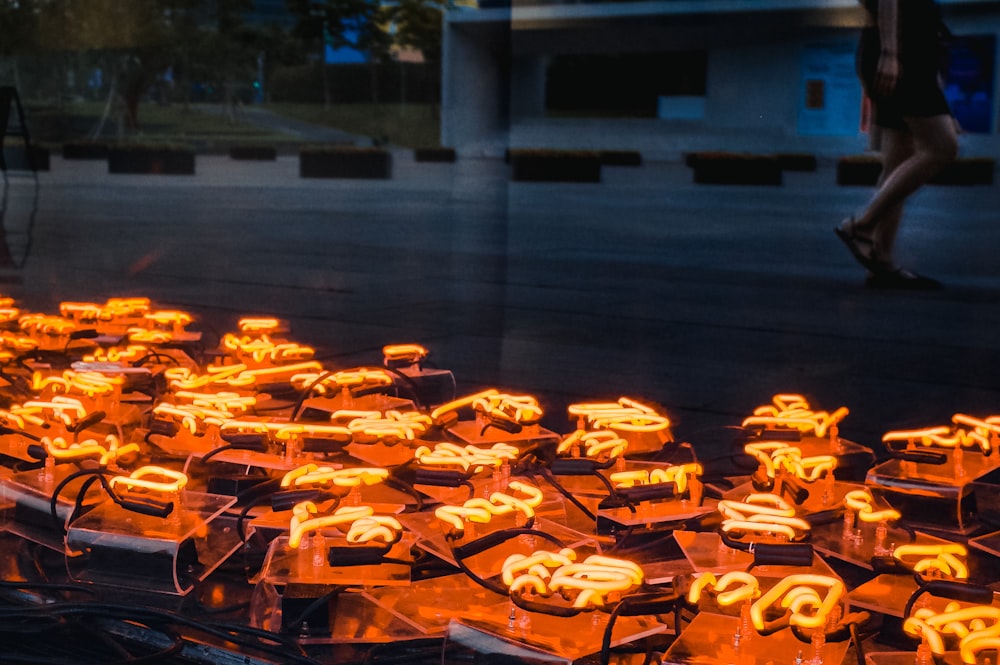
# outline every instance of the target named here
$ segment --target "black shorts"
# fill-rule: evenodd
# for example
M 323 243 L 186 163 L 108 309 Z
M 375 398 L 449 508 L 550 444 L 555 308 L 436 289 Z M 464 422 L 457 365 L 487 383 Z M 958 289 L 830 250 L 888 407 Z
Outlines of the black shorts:
M 880 127 L 905 130 L 907 126 L 904 119 L 908 117 L 928 117 L 951 114 L 950 108 L 941 88 L 939 80 L 938 60 L 935 49 L 928 49 L 914 57 L 906 58 L 901 64 L 901 76 L 892 94 L 884 96 L 875 92 L 878 62 L 880 55 L 877 33 L 873 35 L 867 28 L 862 35 L 858 55 L 858 73 L 866 92 L 873 104 L 875 123 Z

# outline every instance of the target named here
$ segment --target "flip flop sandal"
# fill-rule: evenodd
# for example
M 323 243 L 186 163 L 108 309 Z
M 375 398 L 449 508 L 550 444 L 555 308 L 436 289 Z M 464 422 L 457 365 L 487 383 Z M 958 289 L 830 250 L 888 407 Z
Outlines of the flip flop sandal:
M 877 274 L 884 273 L 892 269 L 882 261 L 875 257 L 875 244 L 873 239 L 859 234 L 854 231 L 854 222 L 852 218 L 847 224 L 835 227 L 834 232 L 847 247 L 857 262 L 871 272 Z

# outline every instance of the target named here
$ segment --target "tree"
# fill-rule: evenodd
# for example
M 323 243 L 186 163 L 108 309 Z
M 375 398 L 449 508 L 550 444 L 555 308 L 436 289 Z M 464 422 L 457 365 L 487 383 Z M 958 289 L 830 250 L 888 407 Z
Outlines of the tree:
M 392 18 L 392 9 L 377 0 L 286 0 L 286 7 L 297 17 L 296 34 L 318 47 L 324 55 L 319 61 L 324 73 L 324 97 L 329 103 L 329 93 L 325 73 L 325 47 L 328 43 L 333 49 L 351 48 L 365 54 L 370 65 L 373 78 L 373 96 L 376 88 L 374 84 L 375 66 L 388 55 L 393 40 L 387 30 Z
M 398 46 L 412 48 L 420 51 L 427 63 L 440 64 L 442 48 L 442 30 L 443 12 L 446 5 L 443 0 L 399 0 L 393 11 L 393 19 L 397 29 L 394 40 Z
M 18 56 L 33 52 L 37 47 L 37 14 L 31 2 L 26 0 L 14 2 L 5 2 L 0 5 L 0 35 L 4 36 L 0 44 L 0 56 L 6 56 L 11 58 L 15 88 L 21 88 L 20 75 L 18 63 Z

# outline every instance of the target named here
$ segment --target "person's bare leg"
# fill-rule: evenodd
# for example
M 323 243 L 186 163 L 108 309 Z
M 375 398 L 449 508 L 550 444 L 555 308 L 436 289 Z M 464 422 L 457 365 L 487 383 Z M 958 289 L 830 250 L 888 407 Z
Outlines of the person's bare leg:
M 901 206 L 910 195 L 926 183 L 943 168 L 956 158 L 958 146 L 957 136 L 952 118 L 948 114 L 923 118 L 906 118 L 912 145 L 912 153 L 898 164 L 885 178 L 864 211 L 854 219 L 854 228 L 860 232 L 873 234 L 883 218 L 891 216 L 894 208 Z M 892 144 L 892 139 L 888 135 L 882 138 Z M 893 229 L 889 239 L 894 237 Z M 889 134 L 899 133 L 889 130 Z
M 913 138 L 909 132 L 896 129 L 882 128 L 881 158 L 882 168 L 876 188 L 881 189 L 886 181 L 898 168 L 903 163 L 914 154 Z M 876 221 L 872 235 L 875 244 L 874 251 L 880 259 L 891 265 L 895 240 L 904 209 L 905 201 L 901 201 L 888 209 L 884 215 Z

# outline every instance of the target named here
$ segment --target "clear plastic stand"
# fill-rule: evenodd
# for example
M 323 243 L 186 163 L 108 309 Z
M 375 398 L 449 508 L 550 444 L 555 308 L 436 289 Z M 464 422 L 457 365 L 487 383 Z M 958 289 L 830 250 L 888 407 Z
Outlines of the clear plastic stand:
M 849 608 L 871 611 L 880 614 L 901 618 L 908 599 L 917 589 L 917 584 L 912 575 L 881 574 L 857 587 L 848 593 Z M 929 602 L 933 601 L 932 596 L 927 596 Z
M 744 571 L 749 569 L 754 560 L 754 556 L 748 552 L 731 548 L 725 545 L 718 534 L 709 532 L 676 531 L 672 534 L 695 572 L 706 572 L 723 573 L 731 571 Z M 807 573 L 838 577 L 826 562 L 820 556 L 813 556 L 812 563 L 809 567 L 799 566 L 759 565 L 754 567 L 753 574 L 759 579 L 772 578 L 776 579 L 791 574 Z M 762 581 L 762 587 L 766 586 Z
M 405 412 L 417 410 L 412 400 L 379 393 L 355 397 L 345 398 L 343 392 L 336 392 L 330 396 L 313 397 L 304 401 L 300 412 L 317 411 L 331 415 L 338 410 L 373 411 L 384 412 L 390 410 Z
M 450 620 L 446 638 L 477 653 L 502 654 L 531 661 L 573 664 L 601 651 L 602 638 L 609 622 L 609 615 L 598 611 L 586 612 L 570 617 L 558 617 L 536 612 L 526 612 L 508 601 L 492 608 L 482 619 L 461 617 Z M 618 617 L 613 628 L 611 644 L 613 648 L 667 631 L 667 626 L 649 617 Z
M 303 537 L 300 547 L 293 549 L 288 546 L 288 536 L 281 536 L 272 541 L 261 572 L 261 580 L 276 586 L 296 585 L 327 586 L 363 586 L 406 585 L 410 583 L 412 558 L 410 550 L 414 541 L 413 535 L 406 534 L 390 548 L 381 562 L 352 565 L 331 565 L 328 556 L 332 548 L 362 550 L 366 546 L 349 544 L 343 535 L 335 530 L 329 531 L 325 530 L 318 536 L 312 535 Z
M 803 503 L 795 505 L 797 516 L 805 518 L 814 514 L 842 507 L 845 496 L 849 492 L 866 488 L 863 484 L 850 483 L 838 481 L 831 482 L 821 479 L 811 483 L 796 481 L 808 491 L 808 495 Z M 752 493 L 758 492 L 749 480 L 724 493 L 724 499 L 740 500 Z M 885 507 L 889 507 L 886 503 Z
M 176 595 L 185 595 L 194 588 L 195 583 L 205 578 L 240 547 L 234 518 L 222 517 L 222 513 L 237 502 L 235 498 L 194 492 L 183 492 L 173 512 L 164 518 L 145 515 L 129 511 L 109 500 L 75 521 L 70 527 L 66 539 L 68 549 L 82 555 L 67 560 L 70 577 L 77 581 Z
M 226 463 L 242 466 L 252 467 L 282 472 L 286 472 L 312 462 L 316 462 L 314 458 L 300 456 L 290 459 L 284 455 L 272 454 L 242 449 L 231 449 L 212 455 L 211 462 Z M 197 460 L 212 452 L 211 449 L 192 452 L 191 458 Z M 342 468 L 342 464 L 323 462 L 324 466 L 329 466 L 336 469 Z
M 366 594 L 377 604 L 426 635 L 444 634 L 451 620 L 461 618 L 484 620 L 503 611 L 497 607 L 507 607 L 510 602 L 508 598 L 494 593 L 477 584 L 465 574 L 455 574 L 417 581 L 406 587 L 386 587 L 364 590 Z
M 72 484 L 56 501 L 54 520 L 52 513 L 51 501 L 53 493 L 61 482 L 72 473 L 79 470 L 74 464 L 59 464 L 48 472 L 44 469 L 21 472 L 0 480 L 0 492 L 5 515 L 4 524 L 7 531 L 66 555 L 73 556 L 77 554 L 66 549 L 64 530 L 76 506 L 75 492 L 86 477 Z M 90 488 L 81 501 L 82 512 L 106 500 L 107 496 L 99 484 Z
M 845 534 L 843 522 L 838 521 L 816 527 L 812 531 L 811 541 L 818 553 L 840 560 L 869 571 L 873 570 L 872 557 L 876 556 L 876 551 L 878 523 L 858 521 L 856 527 L 850 535 Z M 911 543 L 912 532 L 888 524 L 883 542 L 886 551 L 878 554 L 884 556 L 890 555 L 895 546 Z M 949 541 L 918 532 L 912 543 L 930 545 L 943 544 Z
M 977 514 L 977 495 L 982 493 L 984 503 L 996 503 L 1000 486 L 974 482 L 996 469 L 1000 463 L 1000 455 L 986 457 L 977 452 L 950 450 L 934 451 L 946 453 L 946 462 L 940 465 L 892 459 L 873 467 L 869 472 L 866 482 L 874 495 L 882 497 L 901 513 L 911 526 L 944 531 L 966 536 L 981 526 Z
M 973 538 L 968 541 L 969 547 L 987 553 L 993 557 L 1000 557 L 1000 531 L 996 531 L 979 537 Z
M 464 560 L 466 566 L 474 573 L 485 579 L 499 574 L 504 560 L 511 554 L 528 554 L 540 550 L 558 550 L 555 543 L 540 536 L 519 535 Z M 432 514 L 414 513 L 399 516 L 400 520 L 407 529 L 419 537 L 417 546 L 453 565 L 457 565 L 452 549 L 452 545 L 446 540 L 440 520 Z M 593 537 L 543 519 L 536 518 L 534 529 L 557 539 L 567 547 L 574 549 L 589 549 L 591 553 L 600 551 L 600 545 Z M 515 527 L 514 521 L 508 516 L 503 516 L 486 525 L 475 524 L 475 532 L 468 532 L 453 544 L 460 546 L 502 529 Z
M 325 604 L 310 614 L 310 620 L 301 627 L 297 640 L 301 645 L 359 644 L 388 643 L 423 638 L 425 634 L 374 602 L 369 596 L 356 590 L 320 589 L 311 585 L 300 589 L 297 584 L 278 588 L 266 582 L 262 582 L 255 587 L 250 612 L 250 626 L 277 633 L 281 631 L 283 622 L 296 620 L 294 614 L 303 605 L 313 604 L 318 594 L 333 591 Z M 285 617 L 286 612 L 294 616 Z
M 701 506 L 684 499 L 673 499 L 661 501 L 643 501 L 636 505 L 634 512 L 626 507 L 599 510 L 597 518 L 608 520 L 622 527 L 640 527 L 651 528 L 655 525 L 660 525 L 686 521 L 709 514 L 715 511 L 717 502 L 712 500 L 705 500 Z
M 917 584 L 912 575 L 881 574 L 849 592 L 848 597 L 850 607 L 874 612 L 894 617 L 901 618 L 909 597 L 918 589 Z M 952 600 L 925 593 L 920 598 L 921 605 L 942 613 Z M 1000 607 L 1000 602 L 994 601 L 994 606 Z M 964 607 L 970 603 L 959 602 Z
M 251 617 L 255 625 L 276 631 L 290 629 L 284 623 L 302 621 L 300 641 L 305 644 L 324 644 L 355 641 L 381 642 L 422 636 L 423 632 L 406 618 L 347 587 L 410 587 L 413 537 L 407 533 L 383 555 L 360 559 L 360 564 L 348 561 L 341 565 L 331 565 L 331 552 L 360 552 L 370 546 L 352 545 L 335 528 L 304 537 L 299 548 L 288 547 L 288 536 L 281 536 L 272 542 L 262 568 L 255 593 L 258 607 L 252 608 Z
M 399 442 L 393 445 L 387 445 L 381 442 L 367 444 L 351 443 L 346 446 L 345 450 L 352 456 L 371 466 L 386 467 L 394 467 L 412 461 L 415 448 L 424 442 L 418 441 Z
M 495 427 L 484 428 L 484 423 L 478 419 L 473 420 L 459 421 L 447 429 L 448 435 L 460 443 L 467 445 L 474 445 L 488 447 L 496 443 L 506 443 L 519 448 L 523 448 L 528 444 L 551 442 L 557 443 L 562 439 L 559 435 L 539 425 L 529 425 L 522 427 L 521 432 L 511 433 Z
M 762 636 L 751 629 L 749 636 L 741 635 L 734 640 L 740 625 L 740 618 L 701 611 L 683 630 L 664 655 L 663 662 L 681 665 L 752 665 L 756 663 L 772 663 L 776 665 L 792 665 L 796 663 L 809 663 L 813 653 L 813 645 L 800 640 L 789 630 L 781 630 L 770 635 Z M 821 656 L 823 665 L 840 665 L 848 651 L 849 641 L 839 642 L 826 642 L 822 647 Z
M 882 652 L 867 652 L 865 655 L 867 665 L 915 665 L 917 662 L 917 656 L 916 651 L 886 651 Z M 964 665 L 960 652 L 956 651 L 947 651 L 941 656 L 935 656 L 931 661 L 936 665 Z

